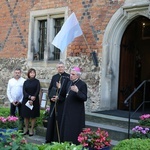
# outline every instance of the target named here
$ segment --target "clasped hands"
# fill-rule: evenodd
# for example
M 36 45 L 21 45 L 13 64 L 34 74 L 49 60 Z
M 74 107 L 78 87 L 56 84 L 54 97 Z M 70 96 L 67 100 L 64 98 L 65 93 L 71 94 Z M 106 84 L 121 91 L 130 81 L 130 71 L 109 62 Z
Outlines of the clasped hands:
M 58 100 L 58 96 L 53 96 L 51 99 L 51 101 L 56 102 Z
M 74 85 L 70 87 L 72 91 L 76 92 L 77 94 L 79 90 L 77 86 L 75 85 Z
M 61 87 L 61 82 L 59 81 L 60 82 L 56 82 L 56 86 L 59 90 Z
M 33 101 L 37 98 L 35 96 L 31 96 L 30 99 L 32 100 L 29 100 L 29 104 L 32 106 L 33 105 Z
M 15 106 L 16 106 L 21 102 L 16 101 L 11 103 Z

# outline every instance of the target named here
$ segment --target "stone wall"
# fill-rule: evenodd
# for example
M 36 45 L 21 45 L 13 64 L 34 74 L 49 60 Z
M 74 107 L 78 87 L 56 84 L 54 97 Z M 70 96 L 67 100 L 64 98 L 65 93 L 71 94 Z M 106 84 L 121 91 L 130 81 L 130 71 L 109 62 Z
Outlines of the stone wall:
M 68 57 L 66 60 L 66 72 L 70 73 L 69 72 L 71 67 L 74 66 L 78 66 L 80 67 L 82 71 L 82 74 L 81 78 L 87 83 L 88 89 L 88 99 L 86 103 L 86 110 L 95 111 L 99 109 L 100 107 L 100 89 L 99 91 L 100 83 L 100 65 L 99 67 L 95 67 L 91 58 L 92 57 L 82 56 L 80 57 Z M 9 59 L 3 58 L 5 59 L 0 59 L 0 98 L 1 104 L 4 100 L 5 104 L 8 104 L 8 99 L 6 93 L 7 84 L 9 79 L 13 77 L 14 70 L 16 67 L 20 67 L 22 70 L 22 75 L 25 79 L 26 78 L 28 77 L 26 75 L 29 68 L 29 66 L 27 66 L 27 62 L 26 59 L 22 58 L 16 59 L 18 58 L 13 58 Z M 41 83 L 41 87 L 45 89 L 47 89 L 52 76 L 53 75 L 56 73 L 56 69 L 55 67 L 47 68 L 47 69 L 40 67 L 36 68 L 37 76 Z M 99 62 L 101 62 L 101 60 L 99 57 Z

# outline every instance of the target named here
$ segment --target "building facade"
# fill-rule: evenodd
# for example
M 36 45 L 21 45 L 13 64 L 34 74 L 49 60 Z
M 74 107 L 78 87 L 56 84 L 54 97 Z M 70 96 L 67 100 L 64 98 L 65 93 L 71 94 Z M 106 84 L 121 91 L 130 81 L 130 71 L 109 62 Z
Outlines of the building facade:
M 65 62 L 67 73 L 71 67 L 76 65 L 82 68 L 82 79 L 88 84 L 88 100 L 86 103 L 86 111 L 94 111 L 116 109 L 126 109 L 123 103 L 127 96 L 144 80 L 148 80 L 150 73 L 147 68 L 150 63 L 149 59 L 150 51 L 149 53 L 150 31 L 149 27 L 150 23 L 149 19 L 150 15 L 150 0 L 76 0 L 1 0 L 0 5 L 1 10 L 0 17 L 0 67 L 1 71 L 0 76 L 0 93 L 1 97 L 6 96 L 6 90 L 8 79 L 12 77 L 14 68 L 18 66 L 22 68 L 23 75 L 26 79 L 27 70 L 31 67 L 37 69 L 37 77 L 41 82 L 42 88 L 48 88 L 49 83 L 52 75 L 56 73 L 56 65 L 59 60 Z M 75 13 L 83 32 L 82 36 L 76 38 L 67 48 L 63 53 L 51 44 L 52 40 L 61 28 L 62 25 L 72 12 Z M 94 61 L 91 54 L 93 52 L 97 52 L 98 66 L 94 66 Z M 139 102 L 135 101 L 133 107 L 136 108 Z

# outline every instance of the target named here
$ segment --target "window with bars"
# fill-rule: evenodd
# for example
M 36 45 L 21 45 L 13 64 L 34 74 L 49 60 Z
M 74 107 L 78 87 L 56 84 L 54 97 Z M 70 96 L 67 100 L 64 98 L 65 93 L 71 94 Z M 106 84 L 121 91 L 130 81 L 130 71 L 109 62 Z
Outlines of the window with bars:
M 36 61 L 34 60 L 43 61 L 44 59 L 44 53 L 46 50 L 47 49 L 51 48 L 47 46 L 47 31 L 51 31 L 46 28 L 48 28 L 47 24 L 47 20 L 39 20 L 38 22 L 39 26 L 38 33 L 39 33 L 38 37 L 38 41 L 37 44 L 38 42 L 37 50 L 35 50 L 33 56 L 33 60 Z M 54 22 L 53 31 L 50 32 L 54 32 L 54 38 L 60 30 L 64 22 L 64 18 L 54 18 L 53 21 Z M 59 49 L 56 47 L 52 48 L 54 49 L 47 50 L 51 52 L 47 53 L 49 54 L 48 59 L 49 60 L 59 60 L 60 58 L 60 49 Z
M 39 60 L 44 60 L 44 51 L 46 50 L 47 40 L 47 20 L 41 20 L 43 21 L 39 21 L 39 39 L 38 40 L 39 50 L 38 54 L 39 52 L 38 56 L 39 54 Z
M 55 31 L 55 35 L 57 35 L 57 34 L 60 30 L 64 22 L 64 19 L 62 18 L 57 18 L 59 19 L 55 19 L 55 27 L 54 25 Z M 53 56 L 54 54 L 53 59 L 55 60 L 59 60 L 60 58 L 60 49 L 59 49 L 56 47 L 54 47 L 54 49 Z
M 31 12 L 31 17 L 29 31 L 30 32 L 29 35 L 29 43 L 28 60 L 31 62 L 42 62 L 55 61 L 59 61 L 62 57 L 62 55 L 60 59 L 60 53 L 61 55 L 60 49 L 51 44 L 54 38 L 60 30 L 64 22 L 64 13 L 62 13 L 62 8 L 59 15 L 59 10 L 57 14 L 50 14 L 51 11 L 50 10 L 40 11 L 35 11 Z M 39 18 L 38 16 L 37 14 L 39 14 Z M 49 14 L 46 14 L 47 13 Z

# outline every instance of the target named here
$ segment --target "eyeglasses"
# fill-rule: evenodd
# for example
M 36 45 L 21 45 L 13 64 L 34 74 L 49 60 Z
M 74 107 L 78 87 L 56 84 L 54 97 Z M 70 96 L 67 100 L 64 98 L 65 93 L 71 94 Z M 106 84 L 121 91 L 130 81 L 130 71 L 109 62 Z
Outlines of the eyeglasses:
M 75 76 L 73 75 L 77 75 L 72 73 L 69 75 Z

